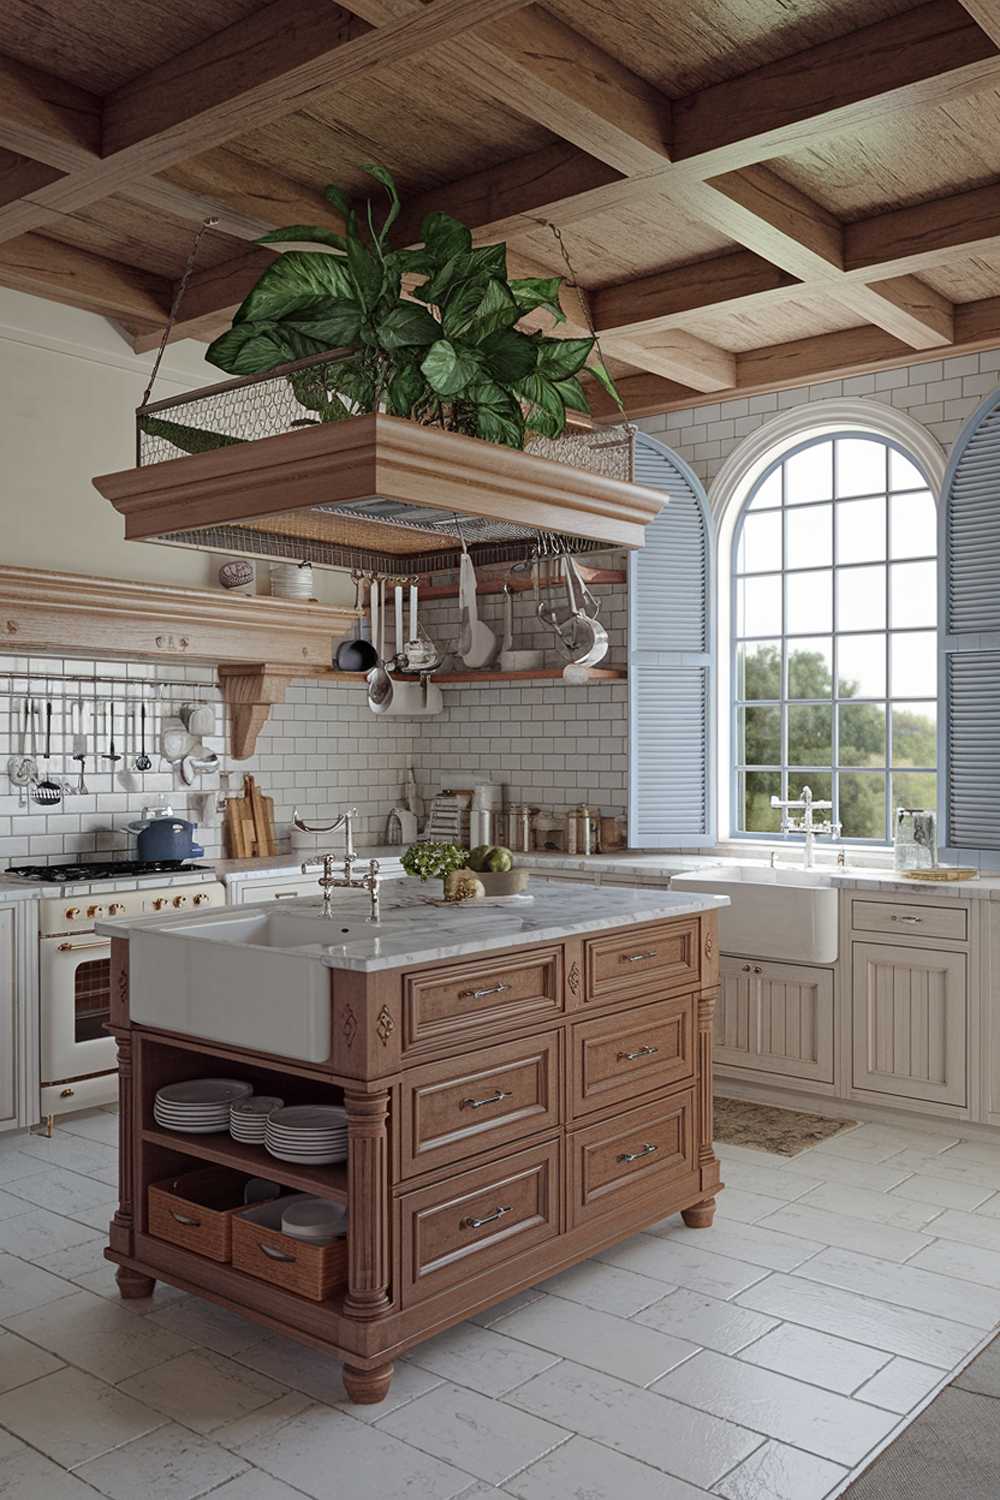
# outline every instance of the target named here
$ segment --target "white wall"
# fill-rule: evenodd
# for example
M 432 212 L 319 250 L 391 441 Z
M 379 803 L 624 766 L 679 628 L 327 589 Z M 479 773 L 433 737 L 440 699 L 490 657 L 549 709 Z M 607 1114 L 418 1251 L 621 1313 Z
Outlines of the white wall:
M 90 483 L 92 476 L 130 467 L 135 463 L 134 409 L 140 403 L 154 356 L 136 356 L 104 317 L 0 288 L 0 518 L 0 563 L 110 577 L 197 586 L 213 586 L 220 560 L 208 554 L 151 544 L 124 541 L 124 521 Z M 168 348 L 153 395 L 164 397 L 226 378 L 203 360 L 203 345 L 184 340 Z M 353 602 L 353 590 L 341 575 L 316 571 L 317 593 L 324 602 Z

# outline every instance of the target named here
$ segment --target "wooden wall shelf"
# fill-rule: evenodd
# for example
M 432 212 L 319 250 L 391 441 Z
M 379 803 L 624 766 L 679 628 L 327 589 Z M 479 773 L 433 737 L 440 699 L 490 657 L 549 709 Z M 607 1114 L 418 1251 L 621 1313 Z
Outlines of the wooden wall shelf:
M 221 590 L 197 589 L 0 565 L 0 639 L 17 654 L 56 652 L 84 657 L 136 657 L 152 661 L 218 663 L 271 663 L 304 676 L 329 668 L 332 643 L 351 629 L 357 617 L 354 609 L 255 596 L 234 595 Z
M 481 683 L 513 683 L 535 681 L 559 682 L 563 680 L 563 670 L 560 666 L 519 671 L 473 671 L 445 674 L 431 679 L 440 687 L 475 685 Z M 628 669 L 621 667 L 589 667 L 585 684 L 565 684 L 571 686 L 626 680 Z

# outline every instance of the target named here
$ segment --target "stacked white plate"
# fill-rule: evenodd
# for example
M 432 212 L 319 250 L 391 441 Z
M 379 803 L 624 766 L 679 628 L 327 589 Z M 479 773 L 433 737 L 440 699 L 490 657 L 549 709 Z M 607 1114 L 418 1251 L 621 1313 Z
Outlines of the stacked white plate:
M 276 1110 L 266 1117 L 265 1145 L 268 1152 L 280 1160 L 301 1164 L 323 1165 L 345 1160 L 347 1156 L 347 1130 L 345 1109 L 334 1106 L 295 1106 Z
M 229 1127 L 231 1103 L 252 1095 L 252 1085 L 238 1080 L 221 1078 L 200 1078 L 165 1086 L 156 1093 L 153 1109 L 155 1122 L 163 1128 L 184 1133 L 211 1133 L 227 1131 Z
M 229 1127 L 232 1138 L 245 1143 L 263 1145 L 265 1141 L 265 1129 L 268 1115 L 283 1106 L 284 1100 L 274 1096 L 253 1096 L 235 1101 L 230 1108 Z

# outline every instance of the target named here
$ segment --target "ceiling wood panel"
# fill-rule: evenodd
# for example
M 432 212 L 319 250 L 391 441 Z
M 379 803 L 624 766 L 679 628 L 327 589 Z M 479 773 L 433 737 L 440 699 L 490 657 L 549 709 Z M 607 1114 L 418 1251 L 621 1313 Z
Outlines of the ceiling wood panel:
M 4 0 L 0 51 L 25 63 L 44 67 L 53 74 L 101 95 L 107 94 L 148 69 L 152 69 L 223 28 L 261 10 L 268 0 L 128 0 L 127 13 L 116 0 Z
M 468 222 L 478 243 L 507 238 L 514 275 L 565 272 L 564 256 L 546 221 L 559 225 L 578 288 L 564 287 L 565 332 L 577 337 L 594 317 L 636 410 L 806 379 L 1000 340 L 1000 0 L 548 0 L 347 0 L 160 0 L 135 0 L 124 26 L 114 0 L 7 0 L 0 74 L 0 282 L 104 311 L 148 348 L 157 338 L 198 221 L 216 218 L 173 335 L 212 338 L 273 256 L 250 242 L 282 222 L 340 223 L 321 190 L 331 180 L 358 198 L 370 190 L 363 163 L 379 160 L 396 173 L 405 198 L 397 238 L 416 243 L 425 213 L 443 209 Z

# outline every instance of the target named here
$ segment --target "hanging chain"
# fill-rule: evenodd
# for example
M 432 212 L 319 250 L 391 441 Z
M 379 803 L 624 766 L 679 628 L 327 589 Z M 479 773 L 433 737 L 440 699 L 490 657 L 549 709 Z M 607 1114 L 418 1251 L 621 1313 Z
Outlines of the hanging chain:
M 607 370 L 607 362 L 593 318 L 588 295 L 580 283 L 560 229 L 556 224 L 546 219 L 535 219 L 534 221 L 549 229 L 557 243 L 562 258 L 569 273 L 569 282 L 580 294 L 586 324 L 592 336 L 601 363 Z M 612 381 L 613 398 L 624 418 L 626 409 Z
M 156 381 L 162 360 L 182 302 L 195 266 L 202 239 L 208 230 L 217 226 L 219 220 L 215 217 L 206 217 L 195 232 L 182 276 L 177 285 L 147 386 L 143 395 L 141 406 L 146 407 Z

